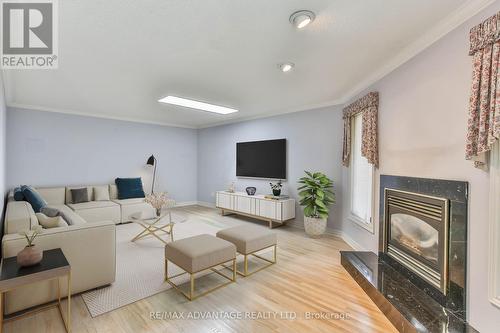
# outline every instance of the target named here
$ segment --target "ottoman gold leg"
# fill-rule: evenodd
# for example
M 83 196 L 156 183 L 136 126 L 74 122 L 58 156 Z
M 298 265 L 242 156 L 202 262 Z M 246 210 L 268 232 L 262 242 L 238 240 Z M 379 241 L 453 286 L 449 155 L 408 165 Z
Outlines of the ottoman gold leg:
M 236 274 L 237 276 L 236 269 L 236 259 L 233 259 L 233 268 L 232 266 L 233 270 L 232 268 L 233 274 L 233 281 L 236 281 Z
M 190 273 L 190 289 L 189 300 L 192 300 L 193 299 L 194 291 L 194 274 L 192 273 Z

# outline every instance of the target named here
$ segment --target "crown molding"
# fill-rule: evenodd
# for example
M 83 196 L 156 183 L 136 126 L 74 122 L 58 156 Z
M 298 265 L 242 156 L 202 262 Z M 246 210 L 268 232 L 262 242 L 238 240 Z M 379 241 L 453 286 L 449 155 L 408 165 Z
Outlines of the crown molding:
M 16 103 L 7 103 L 7 108 L 15 108 L 32 110 L 46 112 L 50 112 L 55 113 L 89 117 L 97 118 L 130 122 L 169 127 L 173 127 L 191 129 L 197 129 L 197 127 L 183 125 L 177 124 L 158 121 L 153 121 L 143 120 L 131 117 L 113 116 L 105 115 L 101 114 L 84 112 L 64 109 L 60 109 L 47 107 L 43 107 L 32 105 Z
M 261 114 L 253 116 L 231 119 L 224 121 L 199 126 L 196 128 L 201 129 L 220 126 L 230 124 L 248 121 L 274 117 L 282 115 L 300 112 L 313 110 L 330 107 L 342 106 L 345 103 L 340 100 L 335 100 L 322 103 L 305 105 L 300 107 L 290 109 L 286 109 L 276 110 Z
M 495 2 L 495 0 L 470 0 L 458 8 L 446 17 L 416 40 L 406 47 L 378 70 L 374 72 L 357 85 L 341 98 L 344 104 L 350 101 L 362 92 L 389 74 L 393 71 L 419 54 L 439 40 L 485 8 Z

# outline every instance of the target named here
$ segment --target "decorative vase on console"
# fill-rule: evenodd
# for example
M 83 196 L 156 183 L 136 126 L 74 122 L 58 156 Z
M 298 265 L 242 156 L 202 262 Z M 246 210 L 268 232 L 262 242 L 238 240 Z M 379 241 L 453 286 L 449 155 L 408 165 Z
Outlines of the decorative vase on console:
M 271 185 L 272 192 L 274 196 L 279 196 L 281 195 L 282 183 L 280 179 L 276 184 L 273 184 L 271 181 L 270 183 L 270 187 Z
M 169 208 L 174 206 L 175 205 L 175 201 L 170 199 L 168 199 L 167 194 L 166 192 L 160 192 L 158 193 L 153 193 L 149 195 L 147 195 L 144 201 L 150 204 L 155 208 L 156 212 L 156 216 L 160 218 L 162 210 L 165 206 Z
M 20 235 L 24 236 L 28 243 L 26 247 L 17 254 L 17 262 L 19 266 L 23 267 L 32 266 L 40 263 L 43 258 L 43 251 L 33 243 L 35 239 L 42 231 L 42 227 L 39 225 L 33 228 L 33 229 L 20 232 Z
M 246 190 L 247 194 L 251 196 L 255 195 L 256 191 L 256 187 L 247 187 Z

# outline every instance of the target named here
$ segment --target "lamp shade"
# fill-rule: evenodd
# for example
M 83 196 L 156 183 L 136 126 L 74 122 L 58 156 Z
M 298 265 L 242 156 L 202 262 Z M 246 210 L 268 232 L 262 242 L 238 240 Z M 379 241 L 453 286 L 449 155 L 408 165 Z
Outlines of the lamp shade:
M 155 162 L 155 158 L 154 155 L 151 155 L 148 159 L 146 164 L 149 165 L 154 166 Z

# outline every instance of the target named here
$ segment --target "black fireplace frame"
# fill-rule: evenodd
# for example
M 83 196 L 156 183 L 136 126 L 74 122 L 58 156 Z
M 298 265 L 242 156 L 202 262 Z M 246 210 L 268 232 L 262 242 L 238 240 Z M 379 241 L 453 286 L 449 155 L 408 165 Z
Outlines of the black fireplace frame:
M 445 295 L 447 294 L 448 284 L 448 255 L 449 211 L 449 200 L 446 198 L 431 196 L 413 192 L 398 190 L 390 188 L 384 188 L 384 232 L 383 236 L 384 252 L 417 274 L 438 289 Z M 394 213 L 401 213 L 416 217 L 429 225 L 438 232 L 438 262 L 435 264 L 416 254 L 397 242 L 392 240 L 391 233 L 391 215 Z
M 389 175 L 380 175 L 379 198 L 379 257 L 396 270 L 407 277 L 409 281 L 457 316 L 465 320 L 466 316 L 466 293 L 467 250 L 468 238 L 467 234 L 468 224 L 468 182 L 463 181 L 419 178 Z M 445 198 L 449 200 L 449 209 L 448 272 L 448 286 L 446 295 L 416 274 L 389 256 L 384 251 L 384 218 L 385 188 L 411 192 L 432 196 Z

